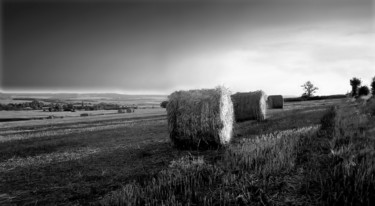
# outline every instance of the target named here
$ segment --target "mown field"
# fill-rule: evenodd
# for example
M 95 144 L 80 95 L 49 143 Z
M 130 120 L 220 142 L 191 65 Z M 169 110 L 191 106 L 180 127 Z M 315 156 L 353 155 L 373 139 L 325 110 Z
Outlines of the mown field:
M 118 113 L 117 110 L 107 110 L 87 111 L 65 112 L 44 112 L 39 110 L 31 111 L 0 111 L 1 118 L 0 119 L 0 128 L 18 128 L 18 126 L 36 126 L 64 124 L 69 124 L 87 122 L 85 123 L 94 122 L 106 121 L 118 119 L 140 118 L 161 115 L 165 115 L 166 113 L 165 109 L 159 108 L 155 108 L 153 109 L 138 109 L 134 110 L 134 113 Z M 1 122 L 2 118 L 26 118 L 45 117 L 49 116 L 53 116 L 56 118 L 48 119 L 45 118 L 40 120 L 13 121 Z M 89 116 L 82 117 L 79 115 L 86 112 Z
M 213 150 L 199 151 L 177 150 L 169 144 L 165 111 L 118 118 L 97 118 L 90 121 L 82 121 L 72 118 L 70 122 L 57 120 L 44 122 L 28 121 L 23 124 L 0 124 L 0 205 L 150 205 L 346 205 L 372 205 L 375 199 L 374 178 L 375 165 L 374 134 L 375 123 L 372 108 L 364 107 L 359 103 L 341 100 L 330 100 L 286 103 L 284 110 L 269 110 L 268 119 L 262 122 L 250 121 L 242 122 L 235 125 L 235 138 L 230 146 Z
M 105 103 L 116 104 L 126 106 L 132 105 L 136 105 L 139 107 L 159 107 L 160 103 L 161 102 L 167 99 L 167 95 L 126 95 L 110 93 L 91 93 L 93 94 L 87 93 L 80 94 L 70 93 L 39 93 L 41 94 L 35 93 L 0 93 L 0 104 L 19 103 L 30 102 L 34 100 L 37 100 L 46 104 L 53 103 L 77 103 L 79 104 L 83 102 L 86 104 L 88 103 L 93 104 Z

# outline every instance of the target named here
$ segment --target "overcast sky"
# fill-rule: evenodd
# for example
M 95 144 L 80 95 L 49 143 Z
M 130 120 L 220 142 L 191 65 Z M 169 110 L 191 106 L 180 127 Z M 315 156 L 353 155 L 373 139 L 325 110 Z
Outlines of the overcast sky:
M 0 73 L 1 91 L 58 91 L 120 92 L 132 94 L 168 94 L 179 89 L 213 88 L 217 85 L 225 85 L 234 92 L 243 91 L 263 90 L 268 94 L 299 95 L 303 93 L 300 85 L 309 80 L 319 87 L 318 95 L 345 93 L 350 90 L 349 79 L 355 76 L 361 78 L 365 84 L 369 84 L 370 80 L 375 74 L 375 11 L 373 0 L 252 0 L 243 2 L 206 0 L 202 1 L 179 0 L 175 1 L 94 1 L 51 1 L 2 1 L 2 65 Z

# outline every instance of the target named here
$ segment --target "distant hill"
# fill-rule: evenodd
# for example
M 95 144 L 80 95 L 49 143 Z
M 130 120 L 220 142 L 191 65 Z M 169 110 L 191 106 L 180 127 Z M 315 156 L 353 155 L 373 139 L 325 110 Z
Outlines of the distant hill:
M 93 98 L 101 98 L 120 99 L 139 98 L 160 97 L 167 97 L 167 95 L 132 95 L 113 93 L 0 93 L 0 98 L 23 98 L 21 97 L 30 98 L 48 98 L 69 99 L 74 99 Z
M 4 93 L 0 93 L 0 99 L 10 99 L 11 97 L 11 95 L 9 94 Z
M 151 105 L 158 105 L 163 101 L 167 99 L 167 95 L 132 95 L 113 93 L 0 93 L 0 100 L 15 100 L 19 101 L 22 100 L 26 101 L 30 101 L 34 99 L 43 101 L 52 100 L 60 100 L 64 102 L 68 101 L 73 102 L 79 102 L 83 101 L 94 102 L 105 102 L 123 104 Z

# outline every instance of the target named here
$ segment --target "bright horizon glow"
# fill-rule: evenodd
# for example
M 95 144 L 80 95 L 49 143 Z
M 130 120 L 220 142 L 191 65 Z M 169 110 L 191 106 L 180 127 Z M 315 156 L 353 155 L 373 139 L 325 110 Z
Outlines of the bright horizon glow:
M 375 75 L 375 17 L 374 2 L 370 0 L 260 0 L 224 2 L 210 1 L 199 2 L 195 1 L 153 3 L 147 2 L 142 3 L 98 0 L 94 3 L 69 1 L 68 3 L 58 0 L 61 4 L 44 2 L 39 4 L 9 3 L 3 5 L 3 66 L 0 71 L 0 91 L 20 93 L 38 91 L 46 93 L 110 93 L 133 94 L 160 94 L 167 95 L 177 90 L 185 90 L 211 88 L 221 85 L 228 87 L 233 93 L 263 90 L 267 95 L 280 94 L 286 96 L 300 96 L 303 92 L 301 86 L 309 80 L 319 89 L 315 95 L 344 94 L 351 90 L 349 80 L 354 77 L 360 78 L 363 85 L 369 86 L 371 80 Z
M 157 93 L 145 91 L 141 92 L 130 92 L 115 90 L 99 90 L 95 91 L 91 90 L 6 90 L 0 89 L 0 93 L 9 94 L 110 94 L 131 95 L 146 95 L 161 96 L 165 96 L 170 94 Z

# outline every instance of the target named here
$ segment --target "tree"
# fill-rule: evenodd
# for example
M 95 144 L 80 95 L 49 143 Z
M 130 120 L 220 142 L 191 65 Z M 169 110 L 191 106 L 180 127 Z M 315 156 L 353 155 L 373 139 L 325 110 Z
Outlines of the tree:
M 313 95 L 319 88 L 314 86 L 310 81 L 307 81 L 304 85 L 300 86 L 303 87 L 304 91 L 305 91 L 302 95 L 302 97 L 312 97 Z
M 168 101 L 165 101 L 161 102 L 160 106 L 163 108 L 167 108 L 166 107 L 168 103 Z
M 367 96 L 370 92 L 369 88 L 366 86 L 361 86 L 358 90 L 358 95 L 361 96 Z
M 374 97 L 375 95 L 375 77 L 373 77 L 371 85 L 371 92 Z
M 358 94 L 358 88 L 361 84 L 361 80 L 355 77 L 354 77 L 350 80 L 350 84 L 352 87 L 352 92 L 351 92 L 353 97 L 356 97 Z

